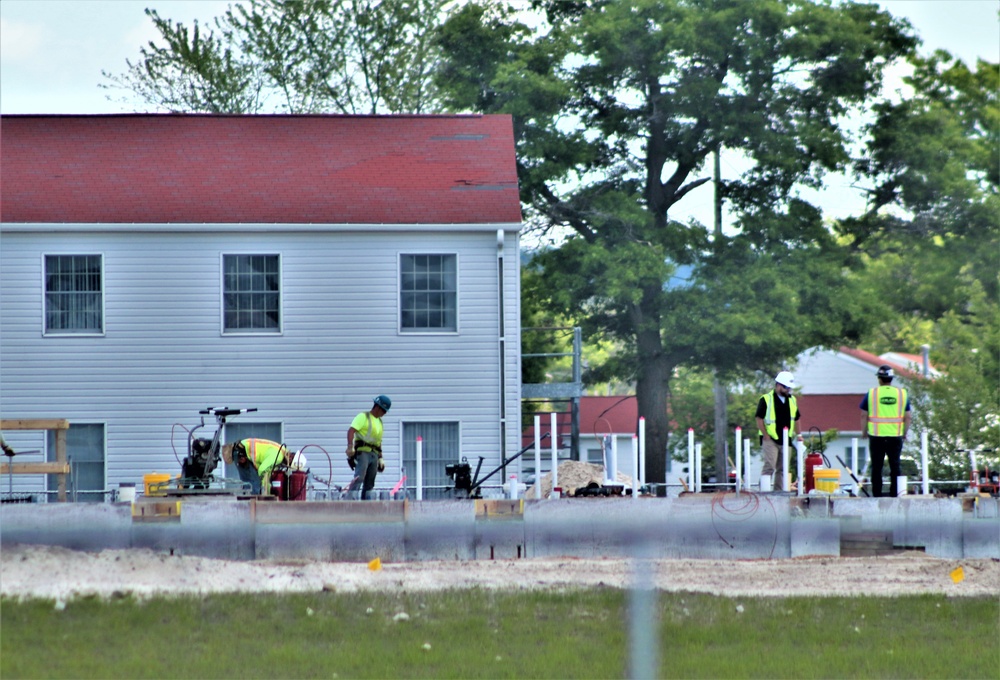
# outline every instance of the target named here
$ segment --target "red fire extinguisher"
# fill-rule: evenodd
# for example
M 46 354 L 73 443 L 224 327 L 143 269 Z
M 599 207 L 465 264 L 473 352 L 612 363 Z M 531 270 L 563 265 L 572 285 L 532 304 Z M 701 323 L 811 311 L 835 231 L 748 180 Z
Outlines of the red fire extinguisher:
M 826 464 L 829 468 L 829 463 L 821 451 L 812 451 L 806 457 L 804 462 L 805 474 L 805 493 L 808 493 L 815 488 L 814 468 L 821 468 Z M 819 440 L 819 448 L 822 449 L 823 443 L 822 432 L 815 426 L 809 430 L 816 430 Z
M 292 471 L 288 480 L 288 485 L 287 500 L 292 501 L 305 501 L 306 499 L 308 472 L 301 470 Z
M 288 480 L 286 472 L 283 470 L 275 470 L 271 475 L 271 493 L 276 496 L 278 500 L 288 500 L 288 491 L 287 484 Z
M 806 457 L 804 462 L 805 470 L 805 492 L 808 493 L 814 489 L 815 482 L 814 479 L 814 468 L 823 467 L 823 456 L 818 452 L 810 452 Z

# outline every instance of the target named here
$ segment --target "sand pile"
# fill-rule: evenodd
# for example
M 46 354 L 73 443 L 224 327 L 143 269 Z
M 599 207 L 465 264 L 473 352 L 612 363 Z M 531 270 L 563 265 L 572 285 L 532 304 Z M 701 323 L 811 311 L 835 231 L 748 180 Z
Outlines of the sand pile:
M 558 485 L 562 490 L 562 496 L 572 496 L 576 489 L 587 486 L 592 483 L 604 484 L 605 478 L 605 471 L 604 466 L 576 461 L 564 461 L 558 465 Z M 541 477 L 542 498 L 549 498 L 552 491 L 552 476 L 551 472 Z M 627 489 L 631 489 L 632 481 L 631 477 L 620 472 L 617 475 L 617 482 Z M 535 498 L 535 485 L 531 485 L 526 491 L 524 497 L 528 499 Z

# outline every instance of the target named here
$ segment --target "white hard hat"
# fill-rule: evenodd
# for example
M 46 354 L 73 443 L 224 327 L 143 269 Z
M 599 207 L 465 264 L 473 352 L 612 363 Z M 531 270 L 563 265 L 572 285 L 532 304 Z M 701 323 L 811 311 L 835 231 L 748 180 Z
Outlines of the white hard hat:
M 307 460 L 304 454 L 300 452 L 296 452 L 293 457 L 289 467 L 293 470 L 304 470 L 308 469 L 308 465 Z
M 775 382 L 791 389 L 795 387 L 794 378 L 793 374 L 788 371 L 780 371 L 775 378 Z

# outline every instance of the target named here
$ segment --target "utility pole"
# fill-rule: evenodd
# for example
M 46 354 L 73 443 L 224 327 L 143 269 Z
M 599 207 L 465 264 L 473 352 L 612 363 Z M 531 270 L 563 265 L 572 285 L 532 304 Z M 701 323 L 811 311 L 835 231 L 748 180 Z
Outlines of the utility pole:
M 727 388 L 721 383 L 716 370 L 713 380 L 714 410 L 714 437 L 716 480 L 716 484 L 723 484 L 728 481 L 726 448 L 727 440 Z M 720 149 L 718 145 L 714 152 L 714 234 L 717 242 L 721 242 L 722 232 L 722 202 Z

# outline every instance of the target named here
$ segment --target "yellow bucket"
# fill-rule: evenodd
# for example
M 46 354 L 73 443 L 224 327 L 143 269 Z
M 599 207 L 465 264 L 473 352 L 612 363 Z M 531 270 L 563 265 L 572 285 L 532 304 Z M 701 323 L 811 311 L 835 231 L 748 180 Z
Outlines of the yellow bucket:
M 150 473 L 143 476 L 144 488 L 144 492 L 146 496 L 165 496 L 167 487 L 171 479 L 171 475 L 163 473 Z
M 814 469 L 813 473 L 814 477 L 814 485 L 816 490 L 826 493 L 834 493 L 839 490 L 840 478 L 840 470 L 834 469 Z

